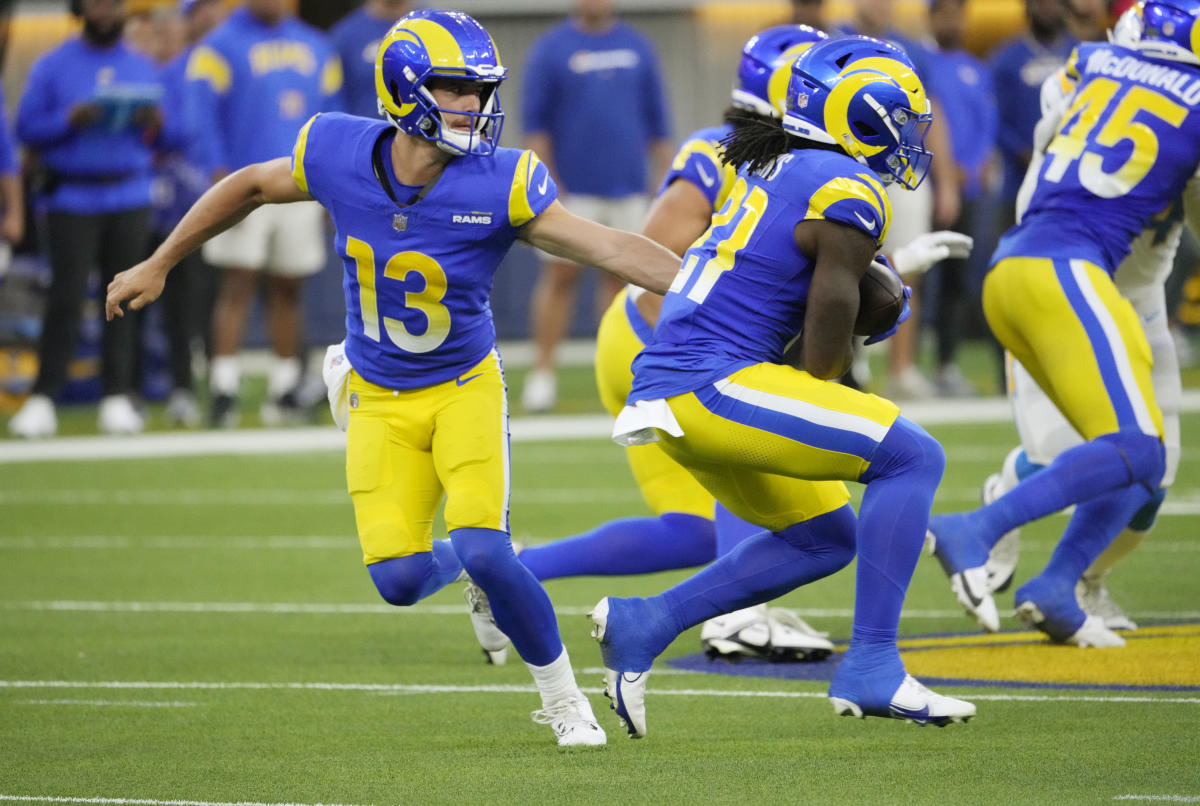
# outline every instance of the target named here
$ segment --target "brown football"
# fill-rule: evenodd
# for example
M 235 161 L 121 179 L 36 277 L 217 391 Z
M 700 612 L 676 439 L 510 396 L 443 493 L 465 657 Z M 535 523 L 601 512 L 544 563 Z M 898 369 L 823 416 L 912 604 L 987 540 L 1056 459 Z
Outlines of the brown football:
M 872 336 L 885 332 L 893 326 L 903 311 L 904 301 L 904 290 L 903 283 L 895 272 L 874 260 L 861 279 L 859 286 L 860 302 L 858 314 L 854 326 L 854 334 L 861 336 Z

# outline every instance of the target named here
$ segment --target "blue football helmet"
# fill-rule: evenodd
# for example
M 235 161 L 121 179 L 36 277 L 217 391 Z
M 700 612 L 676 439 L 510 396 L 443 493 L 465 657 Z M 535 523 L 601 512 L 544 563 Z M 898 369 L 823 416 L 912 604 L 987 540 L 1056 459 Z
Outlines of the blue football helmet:
M 909 189 L 915 189 L 927 174 L 932 156 L 923 143 L 932 119 L 931 106 L 910 59 L 902 50 L 888 43 L 865 36 L 845 36 L 821 41 L 807 49 L 793 64 L 782 127 L 792 136 L 837 146 L 876 173 L 885 184 L 896 180 Z
M 1135 48 L 1148 56 L 1200 66 L 1200 26 L 1196 23 L 1200 14 L 1200 0 L 1148 0 L 1136 7 L 1136 18 L 1128 23 L 1135 28 L 1140 20 L 1140 34 Z
M 382 40 L 376 59 L 375 80 L 380 113 L 402 132 L 430 140 L 443 150 L 455 155 L 490 155 L 499 142 L 504 116 L 496 90 L 508 72 L 501 64 L 495 45 L 487 31 L 473 18 L 461 12 L 434 10 L 416 10 L 400 19 Z M 432 78 L 464 79 L 481 83 L 480 112 L 472 113 L 440 108 L 425 85 Z M 442 114 L 467 115 L 473 119 L 470 131 L 457 131 L 445 126 Z
M 827 34 L 810 26 L 790 24 L 775 26 L 755 34 L 744 44 L 732 93 L 732 102 L 735 107 L 773 118 L 782 118 L 791 73 L 790 66 L 792 61 L 815 43 L 828 38 Z

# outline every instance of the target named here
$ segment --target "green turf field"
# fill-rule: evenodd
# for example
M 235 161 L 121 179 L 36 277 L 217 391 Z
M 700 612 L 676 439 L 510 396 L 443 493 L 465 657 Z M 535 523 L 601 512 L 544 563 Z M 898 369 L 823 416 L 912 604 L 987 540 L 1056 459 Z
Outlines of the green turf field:
M 921 729 L 899 721 L 835 718 L 818 681 L 682 672 L 665 662 L 698 653 L 698 630 L 685 634 L 668 650 L 650 678 L 648 738 L 627 741 L 599 693 L 599 655 L 582 614 L 603 595 L 655 593 L 679 578 L 677 573 L 638 578 L 561 580 L 547 583 L 576 671 L 610 737 L 599 752 L 559 752 L 549 729 L 529 721 L 538 701 L 527 672 L 515 657 L 504 667 L 484 666 L 456 584 L 409 611 L 380 603 L 359 560 L 339 453 L 0 464 L 0 800 L 112 799 L 127 803 L 280 804 L 595 803 L 1099 803 L 1137 796 L 1200 803 L 1200 635 L 1184 626 L 1134 633 L 1125 650 L 1077 650 L 1045 646 L 975 647 L 968 640 L 936 654 L 908 653 L 910 667 L 925 675 L 1013 680 L 1000 686 L 974 682 L 937 688 L 976 702 L 980 715 L 969 725 Z M 583 530 L 613 516 L 645 512 L 618 448 L 603 440 L 515 443 L 512 523 L 518 539 L 539 541 Z M 1200 462 L 1186 460 L 1154 537 L 1118 569 L 1110 587 L 1134 617 L 1148 626 L 1200 624 Z M 1014 438 L 1011 425 L 931 426 L 946 447 L 950 462 L 937 507 L 967 508 Z M 935 562 L 921 560 L 900 628 L 906 637 L 971 631 Z M 853 575 L 852 568 L 783 600 L 839 640 L 849 635 Z M 1046 560 L 1062 517 L 1026 531 L 1022 572 Z M 1047 679 L 1103 681 L 1157 685 L 1145 690 L 1021 687 Z M 1184 443 L 1200 426 L 1194 413 L 1184 418 Z

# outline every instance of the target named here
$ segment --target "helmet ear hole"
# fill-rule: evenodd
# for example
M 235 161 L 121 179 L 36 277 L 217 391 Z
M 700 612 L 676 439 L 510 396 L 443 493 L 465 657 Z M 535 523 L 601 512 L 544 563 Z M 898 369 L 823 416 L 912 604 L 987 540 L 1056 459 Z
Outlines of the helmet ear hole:
M 857 135 L 861 138 L 872 138 L 878 136 L 879 131 L 865 122 L 861 121 L 854 121 L 853 125 Z

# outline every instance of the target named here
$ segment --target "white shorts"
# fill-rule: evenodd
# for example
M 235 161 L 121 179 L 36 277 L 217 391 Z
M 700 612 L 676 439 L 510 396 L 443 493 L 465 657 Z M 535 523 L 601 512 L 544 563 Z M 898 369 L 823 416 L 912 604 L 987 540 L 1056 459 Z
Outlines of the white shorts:
M 897 248 L 907 244 L 916 238 L 932 231 L 933 201 L 932 183 L 927 180 L 915 190 L 909 190 L 896 182 L 888 186 L 887 191 L 892 207 L 892 219 L 887 237 L 882 250 L 890 254 Z
M 326 264 L 326 239 L 323 208 L 315 200 L 295 203 L 262 206 L 233 227 L 208 241 L 203 247 L 203 257 L 210 264 L 219 267 L 254 269 L 285 277 L 305 277 L 315 274 Z
M 565 208 L 574 215 L 593 221 L 612 228 L 629 232 L 640 232 L 649 206 L 648 196 L 637 194 L 618 198 L 579 194 L 565 194 L 561 199 Z M 543 260 L 562 260 L 557 256 L 536 249 Z
M 1082 439 L 1018 361 L 1008 358 L 1009 393 L 1016 425 L 1022 446 L 1031 462 L 1047 465 L 1064 450 L 1082 443 Z M 1166 307 L 1159 293 L 1158 303 L 1145 307 L 1134 304 L 1147 336 L 1153 358 L 1152 381 L 1157 402 L 1162 412 L 1166 455 L 1166 468 L 1161 484 L 1165 489 L 1173 483 L 1179 466 L 1181 452 L 1180 413 L 1182 391 L 1178 361 L 1173 341 L 1167 325 Z

